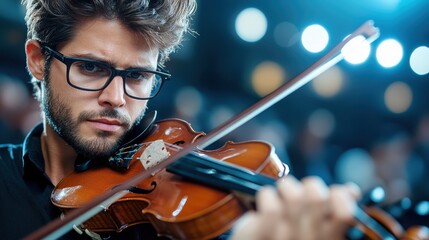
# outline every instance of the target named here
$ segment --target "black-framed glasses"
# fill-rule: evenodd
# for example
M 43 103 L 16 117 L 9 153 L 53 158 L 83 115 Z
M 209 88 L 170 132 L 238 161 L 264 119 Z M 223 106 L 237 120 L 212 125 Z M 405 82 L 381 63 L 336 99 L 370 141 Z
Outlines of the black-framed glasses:
M 66 76 L 68 84 L 77 89 L 88 91 L 97 91 L 105 89 L 117 75 L 123 78 L 124 91 L 126 95 L 134 99 L 145 100 L 153 98 L 158 94 L 164 82 L 170 79 L 171 75 L 168 73 L 164 72 L 162 68 L 158 67 L 157 71 L 140 69 L 119 70 L 108 64 L 100 61 L 88 59 L 65 56 L 61 53 L 46 46 L 42 46 L 42 50 L 48 52 L 57 59 L 67 66 Z

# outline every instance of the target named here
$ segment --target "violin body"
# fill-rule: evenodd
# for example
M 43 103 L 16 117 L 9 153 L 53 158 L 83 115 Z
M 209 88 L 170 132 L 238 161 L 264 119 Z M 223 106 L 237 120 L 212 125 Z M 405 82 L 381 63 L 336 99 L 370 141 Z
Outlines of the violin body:
M 157 231 L 161 235 L 177 239 L 206 239 L 215 237 L 230 229 L 232 225 L 248 208 L 235 194 L 210 187 L 191 181 L 162 169 L 137 185 L 121 198 L 109 206 L 103 211 L 82 224 L 83 228 L 96 232 L 103 231 L 121 231 L 130 226 L 147 223 L 152 225 Z M 128 179 L 146 170 L 140 159 L 148 144 L 142 144 L 132 156 L 131 162 L 128 170 L 123 172 L 117 171 L 107 167 L 95 167 L 79 173 L 75 172 L 62 180 L 55 188 L 51 196 L 52 203 L 60 208 L 65 212 L 81 207 L 103 193 L 111 190 Z M 265 175 L 275 179 L 287 174 L 288 170 L 275 154 L 271 144 L 259 141 L 249 141 L 240 143 L 228 142 L 221 148 L 214 150 L 196 150 L 198 154 L 208 156 L 223 161 L 235 164 L 259 174 Z M 206 135 L 201 132 L 195 132 L 187 122 L 177 119 L 169 119 L 154 123 L 151 134 L 143 141 L 148 143 L 160 139 L 173 146 L 182 146 L 193 142 Z M 176 151 L 174 147 L 167 147 L 167 151 L 172 155 Z

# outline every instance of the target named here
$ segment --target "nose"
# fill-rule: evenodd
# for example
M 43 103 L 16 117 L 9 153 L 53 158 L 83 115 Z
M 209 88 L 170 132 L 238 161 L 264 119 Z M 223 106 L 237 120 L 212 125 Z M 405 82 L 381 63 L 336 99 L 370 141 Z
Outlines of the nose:
M 125 105 L 125 100 L 124 85 L 123 78 L 120 76 L 115 76 L 114 78 L 107 87 L 102 90 L 98 98 L 99 104 L 103 106 L 107 106 L 113 108 L 120 107 L 124 105 Z

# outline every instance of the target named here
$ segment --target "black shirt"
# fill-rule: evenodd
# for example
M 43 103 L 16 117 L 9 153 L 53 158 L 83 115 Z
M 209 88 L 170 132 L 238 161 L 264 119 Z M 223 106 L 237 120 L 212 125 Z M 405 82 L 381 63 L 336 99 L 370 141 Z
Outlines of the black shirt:
M 61 211 L 51 203 L 50 198 L 51 193 L 54 187 L 49 178 L 44 171 L 44 161 L 41 146 L 41 142 L 40 137 L 44 128 L 41 123 L 29 132 L 22 145 L 5 144 L 0 146 L 0 235 L 2 239 L 19 239 L 24 237 L 55 219 L 61 215 Z M 128 228 L 120 233 L 102 233 L 101 236 L 106 239 L 157 239 L 155 230 L 148 224 L 143 224 Z M 90 239 L 86 234 L 80 235 L 73 230 L 61 238 L 63 239 Z M 222 235 L 219 239 L 227 238 L 227 235 Z

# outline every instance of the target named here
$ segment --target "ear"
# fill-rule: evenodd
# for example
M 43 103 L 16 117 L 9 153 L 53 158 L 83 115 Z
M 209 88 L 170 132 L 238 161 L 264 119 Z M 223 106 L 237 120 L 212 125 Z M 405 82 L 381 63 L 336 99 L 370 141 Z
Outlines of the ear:
M 26 42 L 25 49 L 28 70 L 29 70 L 33 77 L 39 80 L 43 80 L 44 74 L 45 58 L 41 51 L 41 47 L 38 41 L 34 40 L 29 40 Z

